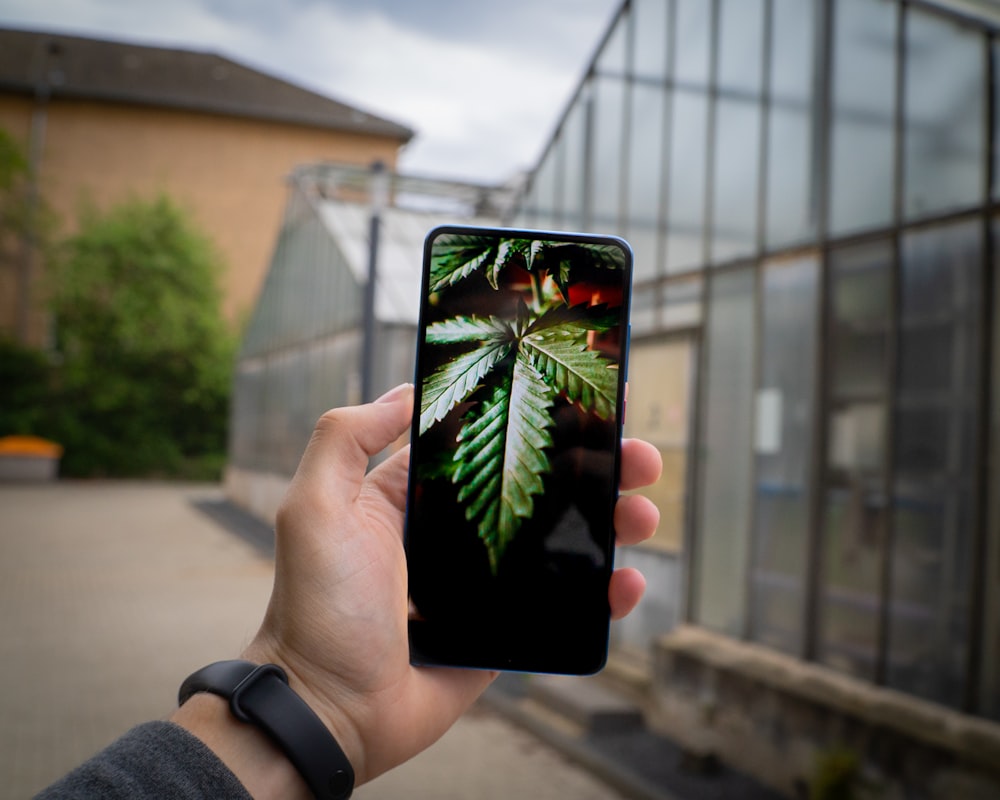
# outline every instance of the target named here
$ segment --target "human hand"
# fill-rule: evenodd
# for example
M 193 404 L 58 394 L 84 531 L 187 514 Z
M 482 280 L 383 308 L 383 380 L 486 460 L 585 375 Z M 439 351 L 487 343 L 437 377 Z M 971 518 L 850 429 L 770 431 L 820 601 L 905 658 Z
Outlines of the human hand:
M 407 575 L 402 536 L 407 484 L 408 450 L 399 451 L 366 475 L 369 459 L 404 433 L 410 424 L 413 402 L 412 386 L 401 386 L 369 405 L 335 409 L 320 419 L 277 516 L 275 585 L 264 623 L 243 657 L 259 663 L 277 663 L 287 671 L 291 685 L 328 726 L 351 761 L 358 785 L 409 759 L 439 738 L 494 679 L 497 673 L 458 669 L 413 667 L 409 664 Z M 648 499 L 637 495 L 621 496 L 614 512 L 618 544 L 633 544 L 651 536 L 658 521 L 658 511 Z M 621 487 L 628 490 L 653 482 L 660 473 L 660 458 L 655 448 L 637 439 L 622 444 Z M 609 587 L 609 603 L 615 620 L 627 614 L 640 599 L 646 583 L 636 570 L 621 569 L 614 572 Z

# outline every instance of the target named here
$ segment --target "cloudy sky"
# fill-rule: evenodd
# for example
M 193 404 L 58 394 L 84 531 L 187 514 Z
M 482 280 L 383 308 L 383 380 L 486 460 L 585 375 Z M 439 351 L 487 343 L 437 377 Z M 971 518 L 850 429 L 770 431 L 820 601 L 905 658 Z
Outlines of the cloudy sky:
M 213 51 L 409 126 L 418 133 L 401 156 L 400 169 L 421 174 L 497 183 L 534 164 L 621 0 L 287 0 L 0 0 L 0 26 L 35 29 Z

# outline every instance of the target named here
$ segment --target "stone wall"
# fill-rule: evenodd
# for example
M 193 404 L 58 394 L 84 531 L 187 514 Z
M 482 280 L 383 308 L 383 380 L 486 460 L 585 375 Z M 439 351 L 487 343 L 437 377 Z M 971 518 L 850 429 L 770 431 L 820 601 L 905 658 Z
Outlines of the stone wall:
M 653 703 L 648 715 L 650 725 L 702 758 L 716 757 L 790 796 L 804 798 L 822 760 L 846 753 L 857 759 L 858 773 L 855 788 L 858 797 L 984 800 L 1000 797 L 1000 725 L 887 689 L 880 688 L 756 645 L 738 641 L 686 625 L 659 640 L 654 650 Z

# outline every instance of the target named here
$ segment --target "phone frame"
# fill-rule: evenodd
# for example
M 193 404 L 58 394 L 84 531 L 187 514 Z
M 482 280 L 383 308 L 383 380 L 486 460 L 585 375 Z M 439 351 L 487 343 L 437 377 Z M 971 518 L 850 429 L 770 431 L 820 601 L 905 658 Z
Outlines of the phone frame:
M 594 567 L 587 586 L 599 585 L 601 594 L 597 599 L 597 589 L 586 589 L 591 602 L 586 619 L 571 622 L 581 630 L 560 647 L 558 637 L 549 644 L 549 637 L 525 631 L 524 637 L 517 628 L 518 618 L 490 617 L 486 624 L 495 626 L 486 634 L 473 630 L 475 621 L 459 628 L 452 620 L 441 622 L 432 615 L 423 618 L 418 612 L 409 619 L 410 659 L 413 664 L 541 673 L 592 674 L 600 670 L 606 662 L 610 630 L 610 610 L 607 600 L 607 588 L 613 569 L 615 542 L 613 511 L 618 496 L 621 444 L 625 408 L 629 344 L 633 254 L 626 240 L 612 235 L 517 228 L 447 225 L 437 227 L 428 232 L 424 244 L 414 380 L 415 398 L 411 438 L 410 465 L 404 540 L 411 591 L 419 581 L 420 560 L 414 558 L 414 549 L 422 544 L 413 540 L 419 527 L 412 516 L 417 505 L 421 449 L 421 399 L 424 386 L 428 344 L 426 338 L 431 302 L 429 287 L 435 240 L 444 235 L 460 235 L 505 239 L 540 240 L 571 244 L 614 246 L 623 252 L 622 278 L 617 287 L 621 297 L 617 309 L 617 360 L 618 370 L 613 421 L 601 424 L 613 426 L 612 463 L 607 470 L 607 508 L 602 509 L 598 518 L 605 522 L 600 545 L 602 565 Z

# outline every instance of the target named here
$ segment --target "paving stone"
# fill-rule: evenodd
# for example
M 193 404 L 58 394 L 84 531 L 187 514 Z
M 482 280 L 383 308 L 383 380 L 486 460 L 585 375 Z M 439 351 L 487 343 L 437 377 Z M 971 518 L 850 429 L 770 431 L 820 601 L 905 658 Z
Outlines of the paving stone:
M 125 482 L 60 482 L 30 485 L 0 483 L 0 798 L 26 799 L 137 723 L 167 716 L 175 705 L 177 687 L 185 675 L 208 662 L 235 656 L 254 633 L 270 593 L 274 564 L 259 547 L 234 536 L 200 509 L 223 502 L 220 491 L 212 486 Z M 614 791 L 502 717 L 478 708 L 465 717 L 437 744 L 412 761 L 356 792 L 362 800 L 492 798 L 619 798 Z

